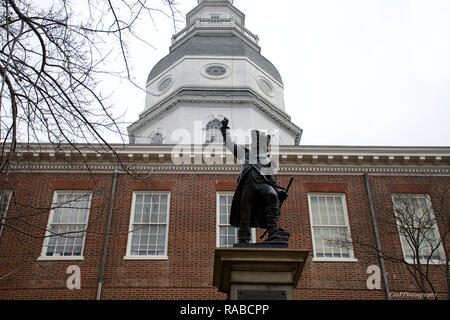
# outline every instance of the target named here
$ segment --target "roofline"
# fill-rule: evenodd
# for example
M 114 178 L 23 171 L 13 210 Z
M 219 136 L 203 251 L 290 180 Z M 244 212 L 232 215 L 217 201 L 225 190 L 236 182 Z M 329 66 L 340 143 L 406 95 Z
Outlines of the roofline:
M 395 155 L 428 155 L 450 157 L 450 146 L 359 146 L 337 145 L 281 145 L 279 148 L 280 154 L 309 154 L 307 153 L 327 154 L 331 155 L 335 154 L 386 155 L 394 154 Z M 82 152 L 87 153 L 99 153 L 100 149 L 105 150 L 109 149 L 107 144 L 87 144 L 83 143 L 75 144 L 59 144 L 56 146 L 50 143 L 18 143 L 16 149 L 15 153 L 26 153 L 49 152 L 63 153 L 68 152 L 77 152 L 76 148 Z M 129 152 L 143 153 L 162 152 L 167 153 L 179 145 L 169 144 L 156 145 L 146 144 L 134 144 L 112 143 L 108 145 L 118 153 Z M 4 153 L 8 153 L 7 149 Z
M 234 157 L 222 144 L 210 145 L 140 145 L 110 144 L 116 154 L 101 144 L 79 144 L 74 147 L 68 144 L 63 144 L 56 147 L 51 144 L 19 144 L 13 155 L 9 158 L 11 171 L 19 173 L 106 173 L 131 171 L 144 174 L 152 173 L 169 174 L 239 174 L 239 165 Z M 280 164 L 278 174 L 285 175 L 360 175 L 364 174 L 390 176 L 427 176 L 450 177 L 450 147 L 358 146 L 280 146 L 270 150 L 272 158 Z

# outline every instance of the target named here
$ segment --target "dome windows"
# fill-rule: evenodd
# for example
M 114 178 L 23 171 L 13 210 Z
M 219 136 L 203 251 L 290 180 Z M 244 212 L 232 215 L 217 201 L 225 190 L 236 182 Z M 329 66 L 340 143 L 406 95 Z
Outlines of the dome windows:
M 273 86 L 270 82 L 270 81 L 264 78 L 260 77 L 257 79 L 257 83 L 260 89 L 267 95 L 271 97 L 273 97 L 275 93 L 275 90 Z
M 223 64 L 214 63 L 216 64 L 211 64 L 204 66 L 201 70 L 202 75 L 210 79 L 222 79 L 228 76 L 229 74 L 229 70 L 227 66 Z
M 208 75 L 215 77 L 220 77 L 226 74 L 226 68 L 222 66 L 218 65 L 214 65 L 207 67 L 205 70 Z
M 172 85 L 174 81 L 172 76 L 168 76 L 161 80 L 157 86 L 157 88 L 158 94 L 162 94 L 168 90 Z

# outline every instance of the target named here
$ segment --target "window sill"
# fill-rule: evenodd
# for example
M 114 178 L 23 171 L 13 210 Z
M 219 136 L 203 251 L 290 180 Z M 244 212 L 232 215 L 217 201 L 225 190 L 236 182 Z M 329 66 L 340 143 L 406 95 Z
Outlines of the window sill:
M 124 260 L 168 260 L 168 256 L 164 255 L 166 256 L 124 256 Z
M 82 256 L 39 256 L 37 260 L 40 261 L 79 261 L 84 260 L 84 257 Z
M 315 262 L 358 262 L 358 259 L 354 258 L 317 258 L 313 257 L 312 261 Z
M 416 264 L 413 259 L 405 259 L 405 262 L 410 265 L 418 264 L 423 265 L 428 265 L 426 264 L 433 265 L 444 265 L 447 263 L 443 260 L 431 260 L 428 262 L 425 260 L 420 260 L 419 264 L 416 260 Z M 449 264 L 450 266 L 450 262 L 449 260 Z

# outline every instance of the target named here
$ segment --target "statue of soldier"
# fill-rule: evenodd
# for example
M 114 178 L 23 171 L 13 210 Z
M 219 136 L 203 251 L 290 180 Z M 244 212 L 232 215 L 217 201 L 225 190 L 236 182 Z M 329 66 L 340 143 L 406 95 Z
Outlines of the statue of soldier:
M 280 205 L 287 197 L 287 192 L 281 187 L 277 185 L 274 175 L 274 165 L 268 152 L 268 148 L 271 140 L 271 136 L 257 130 L 251 130 L 251 136 L 252 140 L 248 148 L 235 144 L 230 135 L 228 126 L 229 120 L 225 117 L 221 123 L 221 131 L 225 145 L 234 155 L 238 160 L 240 164 L 240 174 L 238 180 L 238 184 L 233 198 L 230 215 L 230 224 L 238 228 L 238 238 L 239 244 L 234 246 L 240 246 L 249 244 L 251 240 L 251 229 L 256 227 L 266 229 L 266 234 L 268 231 L 268 238 L 264 243 L 270 245 L 279 245 L 287 247 L 290 234 L 282 228 L 277 227 L 278 220 L 280 216 Z

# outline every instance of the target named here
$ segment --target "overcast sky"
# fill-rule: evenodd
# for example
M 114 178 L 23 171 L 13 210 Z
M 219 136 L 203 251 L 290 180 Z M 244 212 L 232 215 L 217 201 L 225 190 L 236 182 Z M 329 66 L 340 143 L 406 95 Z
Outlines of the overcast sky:
M 261 53 L 277 67 L 281 74 L 285 87 L 286 112 L 291 115 L 292 121 L 304 130 L 301 145 L 423 146 L 450 146 L 450 0 L 235 0 L 235 6 L 246 15 L 246 27 L 260 38 Z M 169 52 L 170 39 L 174 31 L 173 26 L 168 18 L 155 14 L 154 21 L 144 21 L 138 31 L 155 48 L 139 43 L 130 46 L 132 71 L 137 83 L 144 85 L 151 68 Z M 115 107 L 126 111 L 125 121 L 132 123 L 144 109 L 145 94 L 122 81 L 115 89 Z M 178 0 L 178 8 L 183 16 L 197 4 L 197 0 Z M 178 24 L 178 32 L 185 26 L 183 21 Z

